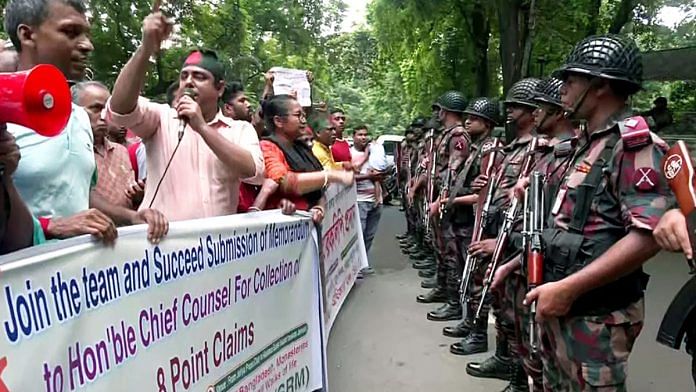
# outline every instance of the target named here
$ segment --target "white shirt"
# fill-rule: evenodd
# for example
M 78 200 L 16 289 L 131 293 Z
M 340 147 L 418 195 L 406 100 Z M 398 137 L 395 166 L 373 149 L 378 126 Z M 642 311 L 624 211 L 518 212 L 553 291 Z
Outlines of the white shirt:
M 64 217 L 74 215 L 89 208 L 89 197 L 91 188 L 96 182 L 96 166 L 93 147 L 93 136 L 88 115 L 82 107 L 73 104 L 70 118 L 65 128 L 59 135 L 52 137 L 45 137 L 28 128 L 14 124 L 7 124 L 7 129 L 16 139 L 21 155 L 18 168 L 13 175 L 15 185 L 23 199 L 34 216 L 41 217 L 55 216 Z

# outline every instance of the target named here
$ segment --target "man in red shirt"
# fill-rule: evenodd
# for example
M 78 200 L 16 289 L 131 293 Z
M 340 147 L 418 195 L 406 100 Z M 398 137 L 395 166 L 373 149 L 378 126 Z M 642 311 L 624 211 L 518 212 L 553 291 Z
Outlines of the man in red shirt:
M 330 112 L 330 121 L 336 130 L 336 139 L 331 148 L 332 153 L 335 162 L 339 163 L 346 162 L 351 162 L 351 155 L 349 143 L 343 139 L 343 135 L 345 128 L 346 118 L 342 109 L 334 108 Z

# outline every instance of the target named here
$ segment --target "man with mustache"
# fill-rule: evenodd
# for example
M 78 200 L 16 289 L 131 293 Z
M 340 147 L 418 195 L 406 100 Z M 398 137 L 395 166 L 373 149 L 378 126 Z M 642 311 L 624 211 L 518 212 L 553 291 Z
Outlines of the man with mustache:
M 89 119 L 83 108 L 73 105 L 69 122 L 60 134 L 51 138 L 41 136 L 33 130 L 14 124 L 8 124 L 8 131 L 16 138 L 22 157 L 13 178 L 19 192 L 34 216 L 38 217 L 47 238 L 61 239 L 86 234 L 91 234 L 108 242 L 113 241 L 117 235 L 115 222 L 126 224 L 149 223 L 149 240 L 156 242 L 166 233 L 168 227 L 159 212 L 147 209 L 135 214 L 130 211 L 111 204 L 93 192 L 92 188 L 96 182 L 96 167 L 93 152 L 93 138 Z M 88 56 L 94 49 L 89 37 L 90 26 L 85 14 L 86 8 L 82 0 L 38 0 L 30 2 L 19 0 L 11 0 L 6 4 L 4 26 L 18 54 L 18 71 L 28 70 L 39 64 L 51 64 L 60 69 L 69 81 L 83 80 Z
M 176 107 L 147 101 L 139 97 L 150 63 L 150 57 L 159 51 L 162 43 L 171 33 L 174 24 L 157 10 L 144 19 L 142 43 L 119 74 L 107 107 L 109 119 L 117 125 L 126 127 L 142 139 L 147 151 L 148 175 L 142 208 L 151 205 L 160 209 L 172 220 L 183 220 L 235 214 L 238 207 L 240 181 L 262 184 L 264 164 L 257 134 L 250 123 L 231 119 L 223 115 L 218 103 L 225 90 L 224 68 L 214 51 L 200 49 L 190 52 L 183 62 L 179 75 L 179 90 L 181 94 Z

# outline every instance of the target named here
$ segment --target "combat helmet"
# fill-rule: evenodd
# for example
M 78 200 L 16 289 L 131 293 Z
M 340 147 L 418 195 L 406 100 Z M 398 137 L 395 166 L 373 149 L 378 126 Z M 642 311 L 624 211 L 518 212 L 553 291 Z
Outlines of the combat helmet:
M 450 112 L 463 113 L 467 106 L 467 100 L 463 93 L 456 91 L 452 90 L 446 92 L 437 99 L 433 105 L 433 109 L 437 108 L 445 110 Z
M 552 77 L 541 80 L 537 85 L 535 90 L 534 101 L 544 103 L 560 107 L 564 107 L 561 100 L 561 88 L 563 85 L 563 81 L 554 77 Z
M 485 119 L 493 123 L 494 127 L 500 124 L 500 117 L 499 106 L 497 102 L 485 97 L 479 97 L 472 100 L 464 111 L 465 114 L 477 116 Z
M 611 34 L 600 36 L 592 36 L 584 39 L 577 44 L 568 57 L 564 65 L 559 68 L 553 75 L 564 80 L 569 73 L 577 73 L 605 79 L 623 82 L 629 87 L 628 94 L 633 94 L 641 89 L 643 74 L 643 67 L 641 54 L 633 39 Z
M 537 86 L 540 80 L 536 78 L 526 78 L 520 80 L 513 84 L 508 93 L 504 102 L 506 105 L 515 104 L 534 108 L 538 107 L 534 100 L 535 92 Z

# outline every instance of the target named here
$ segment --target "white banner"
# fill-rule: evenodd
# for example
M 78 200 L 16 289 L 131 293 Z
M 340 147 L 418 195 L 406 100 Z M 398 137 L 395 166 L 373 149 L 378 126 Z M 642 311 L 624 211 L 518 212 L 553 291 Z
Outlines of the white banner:
M 100 391 L 236 391 L 240 392 L 311 391 L 321 388 L 323 383 L 318 255 L 309 219 L 283 216 L 277 211 L 173 223 L 165 240 L 157 246 L 146 243 L 145 226 L 122 229 L 115 247 L 107 248 L 84 237 L 34 248 L 0 258 L 1 293 L 0 318 L 2 333 L 0 340 L 0 391 L 70 391 L 86 389 Z
M 334 322 L 349 292 L 353 286 L 360 270 L 368 265 L 361 227 L 357 199 L 356 186 L 346 187 L 335 184 L 329 187 L 326 192 L 327 206 L 325 218 L 322 224 L 322 264 L 324 295 L 324 320 L 326 327 L 325 339 L 327 339 Z
M 274 73 L 273 90 L 275 95 L 289 94 L 294 90 L 297 94 L 297 99 L 301 106 L 306 107 L 312 106 L 311 97 L 311 87 L 307 77 L 307 71 L 277 67 L 273 67 L 270 71 Z

